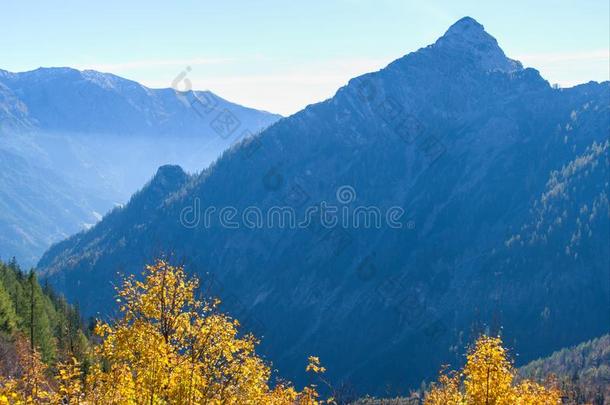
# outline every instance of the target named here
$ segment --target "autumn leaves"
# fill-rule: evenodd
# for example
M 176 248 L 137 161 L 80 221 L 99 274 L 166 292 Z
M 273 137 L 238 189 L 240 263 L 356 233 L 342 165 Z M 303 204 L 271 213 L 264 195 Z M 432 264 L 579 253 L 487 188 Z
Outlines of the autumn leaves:
M 516 371 L 509 360 L 506 349 L 502 345 L 501 339 L 497 337 L 481 336 L 467 354 L 467 361 L 462 371 L 458 372 L 442 372 L 437 383 L 433 384 L 425 399 L 425 405 L 544 405 L 561 404 L 561 393 L 550 380 L 547 387 L 526 379 L 516 383 Z
M 50 367 L 42 360 L 39 352 L 22 335 L 16 341 L 17 372 L 10 376 L 0 377 L 0 405 L 49 403 L 80 404 L 303 404 L 335 403 L 332 397 L 323 401 L 313 385 L 298 391 L 287 381 L 272 381 L 270 366 L 255 353 L 257 341 L 252 335 L 239 333 L 239 322 L 218 311 L 219 300 L 202 300 L 197 298 L 198 280 L 188 277 L 182 267 L 176 267 L 163 260 L 157 260 L 154 264 L 146 267 L 141 281 L 133 277 L 126 278 L 118 291 L 120 315 L 115 322 L 97 322 L 89 351 L 79 362 L 73 358 Z M 466 366 L 459 372 L 442 372 L 438 380 L 425 395 L 425 405 L 543 405 L 560 403 L 561 393 L 551 382 L 546 387 L 530 380 L 516 381 L 516 372 L 499 337 L 481 336 L 467 354 Z M 305 371 L 320 375 L 326 371 L 319 358 L 311 356 Z
M 35 351 L 30 354 L 24 353 L 22 374 L 0 382 L 0 403 L 38 403 L 107 404 L 303 404 L 317 403 L 318 394 L 313 387 L 306 387 L 301 393 L 285 381 L 272 386 L 270 366 L 254 353 L 257 341 L 252 335 L 239 335 L 239 322 L 217 311 L 218 301 L 203 301 L 196 299 L 197 280 L 187 278 L 183 269 L 160 260 L 145 269 L 144 282 L 128 277 L 118 291 L 121 317 L 114 323 L 98 322 L 86 369 L 74 360 L 63 365 L 51 376 Z

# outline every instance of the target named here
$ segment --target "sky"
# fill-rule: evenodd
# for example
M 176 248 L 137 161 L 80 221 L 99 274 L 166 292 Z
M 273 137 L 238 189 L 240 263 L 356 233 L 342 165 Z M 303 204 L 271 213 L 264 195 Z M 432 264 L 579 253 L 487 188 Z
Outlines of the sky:
M 292 114 L 310 104 L 329 98 L 352 77 L 382 68 L 393 60 L 434 42 L 452 23 L 465 16 L 471 16 L 485 26 L 486 31 L 495 37 L 507 55 L 539 70 L 548 81 L 566 87 L 592 80 L 600 81 L 609 80 L 610 8 L 608 0 L 473 1 L 335 0 L 282 1 L 278 0 L 190 1 L 39 1 L 0 2 L 0 69 L 16 72 L 30 70 L 40 67 L 65 66 L 113 73 L 155 88 L 171 87 L 176 78 L 184 72 L 195 90 L 210 90 L 224 98 L 248 106 L 286 115 Z

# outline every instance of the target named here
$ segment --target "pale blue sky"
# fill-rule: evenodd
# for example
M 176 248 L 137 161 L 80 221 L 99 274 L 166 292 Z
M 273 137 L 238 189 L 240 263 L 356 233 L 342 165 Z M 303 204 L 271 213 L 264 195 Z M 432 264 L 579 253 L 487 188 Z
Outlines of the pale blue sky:
M 250 1 L 61 1 L 4 2 L 0 7 L 0 68 L 12 71 L 30 70 L 42 66 L 66 66 L 95 69 L 120 75 L 153 87 L 169 87 L 173 79 L 187 66 L 192 67 L 189 76 L 195 89 L 209 89 L 228 99 L 245 105 L 285 114 L 293 113 L 309 104 L 329 97 L 353 76 L 381 68 L 394 59 L 431 43 L 459 18 L 468 15 L 478 20 L 498 41 L 508 55 L 538 69 L 550 82 L 568 86 L 591 80 L 609 80 L 609 0 L 478 1 L 310 0 L 301 2 L 272 0 Z

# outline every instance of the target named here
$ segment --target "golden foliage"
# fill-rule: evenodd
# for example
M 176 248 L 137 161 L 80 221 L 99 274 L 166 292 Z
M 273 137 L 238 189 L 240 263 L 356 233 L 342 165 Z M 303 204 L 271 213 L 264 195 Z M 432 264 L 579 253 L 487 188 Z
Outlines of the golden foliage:
M 512 365 L 507 358 L 506 350 L 502 346 L 501 338 L 494 337 L 482 336 L 477 341 L 474 348 L 467 356 L 467 362 L 463 372 L 465 379 L 465 390 L 468 403 L 479 404 L 495 404 L 500 405 L 509 404 L 512 396 L 512 385 L 514 374 Z
M 82 402 L 84 398 L 84 394 L 82 380 L 82 373 L 80 363 L 75 358 L 71 358 L 69 361 L 59 364 L 56 378 L 58 384 L 55 394 L 55 402 L 69 404 L 78 404 Z
M 434 384 L 427 394 L 425 403 L 428 405 L 438 405 L 442 404 L 451 405 L 461 405 L 466 404 L 464 397 L 460 390 L 460 378 L 459 374 L 453 372 L 449 374 L 441 373 L 438 383 Z
M 218 311 L 219 300 L 205 301 L 196 298 L 197 280 L 188 278 L 182 267 L 176 267 L 159 259 L 154 265 L 146 266 L 143 281 L 127 277 L 118 291 L 121 317 L 114 323 L 98 322 L 95 329 L 98 343 L 94 345 L 84 368 L 73 356 L 58 364 L 53 373 L 42 360 L 39 352 L 22 335 L 15 338 L 17 365 L 13 374 L 0 379 L 0 405 L 17 404 L 79 404 L 128 405 L 151 404 L 155 405 L 186 404 L 295 404 L 308 405 L 336 402 L 331 398 L 322 402 L 314 384 L 299 392 L 289 383 L 270 384 L 271 369 L 255 352 L 257 341 L 253 336 L 240 334 L 238 321 Z M 442 372 L 437 383 L 433 384 L 425 399 L 425 405 L 548 405 L 561 403 L 560 392 L 552 381 L 545 386 L 529 380 L 516 381 L 516 372 L 499 337 L 481 336 L 468 352 L 466 366 L 459 372 Z M 332 390 L 322 375 L 326 370 L 318 357 L 310 356 L 306 369 Z
M 16 404 L 20 400 L 20 396 L 17 390 L 17 382 L 13 379 L 9 378 L 2 381 L 0 381 L 0 405 Z
M 31 346 L 25 337 L 18 335 L 15 341 L 15 348 L 19 366 L 15 371 L 15 375 L 5 379 L 0 378 L 0 404 L 34 404 L 51 402 L 53 398 L 53 391 L 46 376 L 47 368 L 41 358 L 39 351 Z
M 0 380 L 0 404 L 45 403 L 88 404 L 243 404 L 318 404 L 318 394 L 313 386 L 307 387 L 300 393 L 287 383 L 270 384 L 271 368 L 255 353 L 256 339 L 251 335 L 240 336 L 238 322 L 219 312 L 217 300 L 208 302 L 196 299 L 197 280 L 187 278 L 182 267 L 175 267 L 159 259 L 155 264 L 146 267 L 143 281 L 128 277 L 118 291 L 121 316 L 115 323 L 98 322 L 95 331 L 100 343 L 93 347 L 87 372 L 84 377 L 80 365 L 75 359 L 59 364 L 53 379 L 46 378 L 44 365 L 36 351 L 24 351 L 20 362 L 23 366 L 22 375 L 16 379 Z M 317 374 L 325 371 L 317 358 L 310 358 L 310 366 Z
M 239 336 L 239 323 L 216 310 L 218 301 L 202 302 L 195 298 L 197 281 L 186 277 L 183 269 L 159 260 L 154 265 L 146 267 L 145 280 L 141 282 L 132 278 L 126 279 L 119 294 L 123 316 L 115 325 L 99 323 L 95 331 L 103 340 L 95 350 L 96 363 L 88 378 L 87 387 L 91 387 L 91 396 L 110 403 L 131 404 L 199 404 L 292 403 L 302 397 L 309 397 L 308 393 L 297 393 L 292 387 L 281 385 L 270 388 L 270 368 L 255 353 L 256 340 L 252 335 Z
M 561 393 L 554 383 L 550 382 L 547 387 L 529 380 L 524 380 L 515 385 L 516 372 L 499 337 L 481 336 L 467 355 L 467 362 L 462 371 L 447 374 L 442 371 L 438 382 L 434 384 L 426 396 L 425 405 L 462 405 L 549 405 L 561 403 Z
M 308 359 L 309 362 L 306 368 L 306 371 L 315 373 L 317 374 L 326 372 L 326 368 L 322 366 L 319 358 L 314 356 L 310 356 Z

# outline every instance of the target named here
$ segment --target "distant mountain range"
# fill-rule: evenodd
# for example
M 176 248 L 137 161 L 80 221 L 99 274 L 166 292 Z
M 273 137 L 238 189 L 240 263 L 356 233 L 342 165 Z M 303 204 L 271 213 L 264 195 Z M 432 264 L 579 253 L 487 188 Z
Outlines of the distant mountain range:
M 169 87 L 172 83 L 168 80 L 168 88 L 150 89 L 136 82 L 111 74 L 88 70 L 81 71 L 70 68 L 40 68 L 29 72 L 15 73 L 0 70 L 1 120 L 4 129 L 34 129 L 45 132 L 67 134 L 112 134 L 124 137 L 141 135 L 148 136 L 176 136 L 211 137 L 215 135 L 236 137 L 245 130 L 255 131 L 276 121 L 280 116 L 241 106 L 227 101 L 209 91 L 188 91 L 180 93 Z M 239 121 L 239 128 L 232 128 L 234 133 L 216 133 L 210 123 L 217 118 L 216 114 L 225 110 L 231 114 Z
M 225 100 L 210 92 L 178 92 L 173 89 L 150 89 L 132 81 L 110 74 L 66 68 L 41 68 L 30 72 L 14 73 L 0 70 L 0 194 L 0 257 L 16 256 L 24 265 L 33 265 L 50 244 L 93 224 L 118 203 L 123 203 L 153 175 L 158 166 L 168 163 L 180 164 L 190 171 L 202 170 L 228 146 L 244 137 L 250 136 L 276 121 L 281 116 L 240 106 Z
M 494 38 L 472 17 L 459 20 L 433 44 L 398 59 L 380 71 L 354 78 L 332 98 L 273 124 L 259 135 L 230 148 L 216 163 L 192 178 L 174 166 L 165 166 L 124 208 L 118 208 L 95 226 L 51 247 L 39 262 L 38 269 L 88 315 L 112 313 L 116 272 L 137 273 L 156 255 L 165 253 L 201 277 L 224 302 L 224 308 L 264 339 L 261 348 L 282 375 L 303 383 L 306 355 L 319 354 L 331 380 L 349 382 L 361 392 L 372 393 L 418 385 L 424 379 L 433 379 L 442 363 L 461 363 L 463 347 L 481 332 L 502 333 L 508 346 L 516 348 L 520 365 L 551 352 L 607 333 L 610 327 L 610 249 L 608 192 L 610 84 L 593 82 L 565 89 L 554 88 L 536 71 L 506 57 Z M 268 212 L 272 207 L 285 206 L 301 216 L 326 204 L 334 205 L 348 220 L 328 228 L 316 214 L 306 228 L 254 225 L 238 215 L 228 224 L 203 219 L 207 208 Z M 394 222 L 354 226 L 357 207 L 387 212 L 398 207 L 404 211 Z

